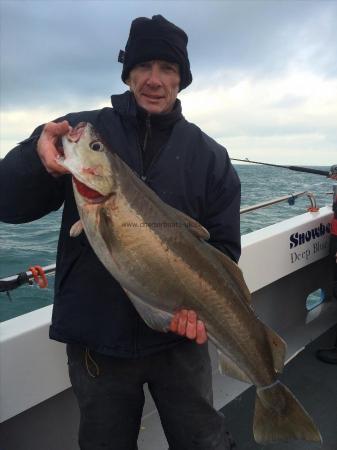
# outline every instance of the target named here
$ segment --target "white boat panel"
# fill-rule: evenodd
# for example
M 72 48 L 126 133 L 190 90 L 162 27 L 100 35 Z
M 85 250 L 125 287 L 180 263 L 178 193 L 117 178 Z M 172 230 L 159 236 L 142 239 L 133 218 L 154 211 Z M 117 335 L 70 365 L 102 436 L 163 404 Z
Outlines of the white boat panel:
M 66 389 L 70 386 L 66 363 L 65 348 L 63 344 L 50 340 L 48 335 L 51 316 L 52 306 L 48 306 L 40 309 L 1 323 L 0 328 L 0 422 L 4 421 Z
M 323 207 L 317 212 L 309 212 L 264 228 L 242 236 L 242 254 L 239 264 L 244 274 L 245 280 L 252 293 L 279 279 L 328 255 L 330 234 L 328 230 L 332 215 L 332 207 Z M 306 242 L 301 243 L 302 239 Z

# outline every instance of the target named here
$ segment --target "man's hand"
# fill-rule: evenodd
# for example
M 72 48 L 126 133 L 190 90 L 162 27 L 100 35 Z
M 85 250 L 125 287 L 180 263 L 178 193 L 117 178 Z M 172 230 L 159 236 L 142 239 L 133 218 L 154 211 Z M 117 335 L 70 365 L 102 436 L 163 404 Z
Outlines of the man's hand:
M 207 335 L 204 323 L 200 320 L 198 320 L 197 315 L 194 310 L 189 310 L 183 309 L 175 314 L 171 322 L 170 327 L 170 331 L 186 337 L 192 340 L 194 340 L 199 344 L 203 344 L 208 340 Z
M 56 177 L 63 174 L 68 173 L 68 171 L 63 167 L 56 162 L 57 158 L 61 155 L 57 148 L 60 138 L 67 133 L 70 129 L 69 123 L 67 121 L 63 121 L 58 123 L 52 122 L 47 123 L 44 127 L 43 131 L 37 143 L 37 151 L 42 163 L 47 171 L 47 172 Z

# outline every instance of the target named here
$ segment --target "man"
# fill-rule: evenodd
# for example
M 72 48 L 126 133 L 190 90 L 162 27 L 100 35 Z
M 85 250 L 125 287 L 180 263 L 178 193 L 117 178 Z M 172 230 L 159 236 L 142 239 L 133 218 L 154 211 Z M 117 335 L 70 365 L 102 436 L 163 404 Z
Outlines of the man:
M 74 239 L 69 237 L 69 229 L 78 219 L 70 177 L 57 163 L 59 140 L 70 128 L 83 121 L 91 122 L 107 144 L 166 202 L 202 223 L 210 233 L 210 243 L 237 261 L 240 254 L 239 206 L 240 200 L 240 183 L 224 148 L 183 118 L 177 94 L 192 82 L 187 50 L 187 34 L 158 14 L 151 19 L 139 18 L 133 21 L 125 51 L 119 54 L 123 65 L 122 79 L 131 90 L 112 98 L 113 108 L 69 114 L 35 130 L 32 135 L 8 154 L 0 166 L 0 220 L 16 223 L 34 220 L 64 205 L 58 249 L 54 304 L 50 338 L 67 343 L 70 379 L 80 407 L 79 443 L 82 450 L 112 449 L 117 450 L 132 450 L 136 448 L 144 399 L 143 386 L 146 382 L 158 409 L 164 430 L 171 450 L 225 450 L 235 447 L 225 429 L 223 416 L 212 408 L 211 367 L 206 343 L 207 337 L 204 325 L 193 311 L 180 311 L 173 317 L 170 333 L 159 333 L 146 326 L 119 285 L 99 262 L 83 233 Z

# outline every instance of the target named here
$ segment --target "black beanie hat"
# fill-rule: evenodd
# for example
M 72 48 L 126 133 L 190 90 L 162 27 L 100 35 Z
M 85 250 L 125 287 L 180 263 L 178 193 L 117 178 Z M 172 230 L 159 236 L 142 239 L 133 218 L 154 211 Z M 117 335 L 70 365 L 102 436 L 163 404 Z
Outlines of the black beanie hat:
M 184 31 L 160 15 L 155 15 L 150 19 L 143 17 L 136 18 L 131 25 L 129 37 L 124 51 L 120 51 L 118 61 L 123 63 L 123 69 L 121 77 L 125 83 L 132 68 L 139 63 L 154 60 L 162 60 L 179 64 L 180 71 L 180 90 L 186 88 L 192 81 L 192 76 L 188 57 L 187 48 L 188 37 Z

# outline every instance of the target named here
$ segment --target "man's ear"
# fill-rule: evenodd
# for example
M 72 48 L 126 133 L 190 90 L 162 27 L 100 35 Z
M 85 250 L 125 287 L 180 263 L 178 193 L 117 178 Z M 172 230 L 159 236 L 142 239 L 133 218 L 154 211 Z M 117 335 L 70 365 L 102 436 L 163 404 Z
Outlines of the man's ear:
M 127 84 L 130 88 L 130 77 L 129 77 L 125 80 L 125 84 Z

